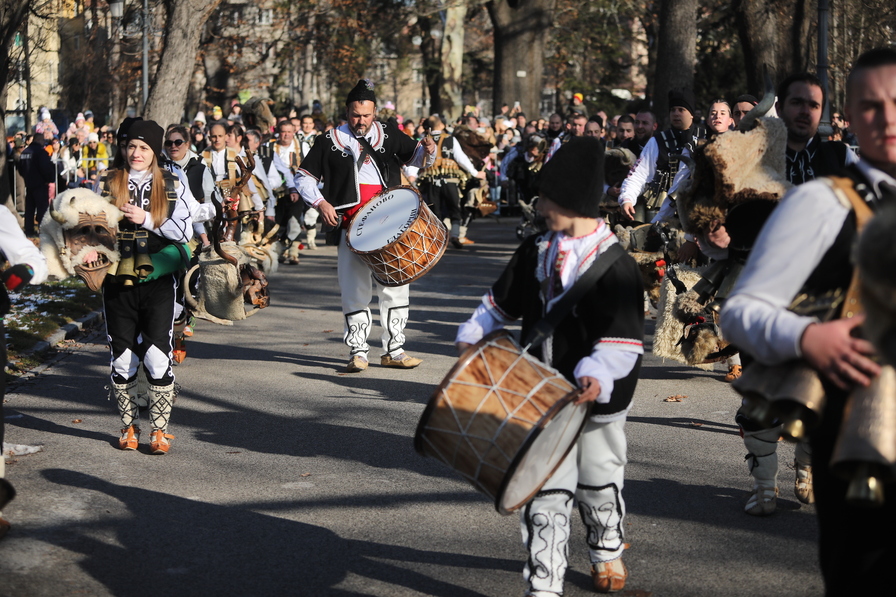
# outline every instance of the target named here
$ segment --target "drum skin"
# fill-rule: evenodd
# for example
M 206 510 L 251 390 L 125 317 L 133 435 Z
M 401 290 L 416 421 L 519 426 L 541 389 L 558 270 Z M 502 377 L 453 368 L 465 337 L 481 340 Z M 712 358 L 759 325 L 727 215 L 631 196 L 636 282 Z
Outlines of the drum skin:
M 477 489 L 495 501 L 495 507 L 501 514 L 507 514 L 521 507 L 533 497 L 549 478 L 572 448 L 586 420 L 587 405 L 572 405 L 579 391 L 560 374 L 523 351 L 508 332 L 500 330 L 488 335 L 464 353 L 433 394 L 421 418 L 415 437 L 415 448 L 420 454 L 437 458 L 459 473 Z M 537 443 L 540 433 L 564 409 L 568 409 L 559 425 L 569 427 L 558 444 L 550 437 L 548 446 Z M 512 482 L 514 496 L 508 504 L 503 495 Z M 527 456 L 527 451 L 534 445 L 546 453 Z
M 346 243 L 349 249 L 360 257 L 371 270 L 375 279 L 382 285 L 391 287 L 405 285 L 427 273 L 442 257 L 447 247 L 448 232 L 445 226 L 426 205 L 413 187 L 400 186 L 388 189 L 376 195 L 354 216 L 346 235 Z M 396 194 L 413 193 L 413 208 L 406 212 L 407 222 L 399 230 L 396 238 L 389 237 L 383 241 L 382 245 L 370 250 L 361 250 L 352 244 L 352 238 L 357 238 L 366 215 L 374 226 L 378 205 L 393 199 Z M 376 227 L 368 226 L 368 230 L 376 234 Z

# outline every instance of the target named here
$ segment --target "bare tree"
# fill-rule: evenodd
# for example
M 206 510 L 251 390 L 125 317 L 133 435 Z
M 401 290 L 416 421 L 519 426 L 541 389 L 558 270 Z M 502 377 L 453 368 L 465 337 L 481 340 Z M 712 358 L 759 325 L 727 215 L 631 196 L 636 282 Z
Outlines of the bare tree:
M 2 53 L 0 57 L 0 139 L 6 140 L 6 111 L 8 90 L 12 65 L 12 47 L 17 33 L 22 32 L 25 24 L 30 15 L 46 18 L 52 5 L 51 0 L 34 0 L 27 2 L 20 0 L 0 0 L 0 49 Z M 6 147 L 0 153 L 0 204 L 6 204 L 11 197 L 8 192 L 11 186 L 9 172 Z M 10 210 L 13 214 L 17 213 L 13 204 Z
M 736 9 L 740 40 L 743 48 L 749 89 L 759 90 L 763 88 L 762 74 L 763 64 L 769 67 L 774 82 L 794 72 L 809 68 L 811 54 L 810 35 L 813 25 L 817 20 L 816 3 L 812 0 L 737 0 Z
M 663 0 L 660 11 L 658 48 L 654 89 L 654 110 L 660 123 L 668 120 L 668 91 L 672 89 L 693 89 L 696 54 L 697 16 L 698 4 L 697 0 Z
M 444 32 L 442 39 L 441 57 L 443 90 L 443 110 L 449 118 L 454 119 L 460 116 L 463 109 L 462 86 L 462 78 L 464 47 L 464 22 L 467 9 L 466 0 L 461 0 L 446 9 Z
M 194 71 L 202 30 L 208 18 L 222 0 L 164 0 L 166 15 L 165 35 L 156 73 L 151 83 L 149 96 L 144 112 L 144 118 L 154 120 L 164 126 L 171 123 L 180 122 L 184 108 L 191 79 Z
M 519 101 L 524 111 L 528 110 L 533 115 L 539 111 L 543 81 L 544 59 L 546 44 L 556 0 L 491 0 L 486 4 L 494 29 L 494 114 L 499 113 L 502 104 Z

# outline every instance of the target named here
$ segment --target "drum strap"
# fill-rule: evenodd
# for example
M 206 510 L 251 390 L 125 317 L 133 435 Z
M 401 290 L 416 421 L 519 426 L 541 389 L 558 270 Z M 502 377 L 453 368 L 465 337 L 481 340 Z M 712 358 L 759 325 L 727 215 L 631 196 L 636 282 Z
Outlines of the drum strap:
M 599 280 L 626 251 L 619 243 L 614 243 L 603 253 L 558 301 L 554 306 L 530 331 L 524 343 L 526 351 L 539 346 L 548 338 L 559 323 L 585 295 L 590 288 Z

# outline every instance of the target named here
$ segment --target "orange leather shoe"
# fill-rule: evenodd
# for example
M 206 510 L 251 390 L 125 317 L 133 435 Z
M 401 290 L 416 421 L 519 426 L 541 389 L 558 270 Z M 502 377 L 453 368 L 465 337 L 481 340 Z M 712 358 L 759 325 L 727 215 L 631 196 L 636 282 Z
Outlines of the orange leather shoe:
M 599 593 L 610 593 L 622 590 L 625 586 L 628 575 L 628 571 L 620 557 L 609 562 L 600 562 L 592 565 L 592 577 L 595 590 Z
M 170 440 L 175 438 L 175 436 L 166 433 L 162 430 L 153 430 L 151 437 L 150 449 L 152 454 L 167 454 L 171 445 Z
M 725 381 L 730 383 L 741 377 L 742 373 L 742 365 L 730 365 L 728 372 L 724 379 Z
M 132 425 L 121 430 L 121 436 L 119 442 L 120 449 L 125 450 L 137 450 L 139 442 L 140 430 L 138 426 L 132 424 Z

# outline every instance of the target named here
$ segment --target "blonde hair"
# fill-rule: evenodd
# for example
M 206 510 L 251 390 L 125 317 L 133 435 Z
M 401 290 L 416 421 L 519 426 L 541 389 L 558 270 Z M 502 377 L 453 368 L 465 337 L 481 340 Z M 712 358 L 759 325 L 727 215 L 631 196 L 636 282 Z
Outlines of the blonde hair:
M 153 153 L 153 160 L 149 169 L 152 175 L 152 184 L 150 194 L 150 208 L 149 213 L 154 226 L 158 227 L 168 216 L 168 202 L 166 185 L 163 171 L 159 166 L 158 157 Z M 119 208 L 130 202 L 131 198 L 128 182 L 129 174 L 127 166 L 126 166 L 109 174 L 109 189 L 113 199 L 113 204 Z

